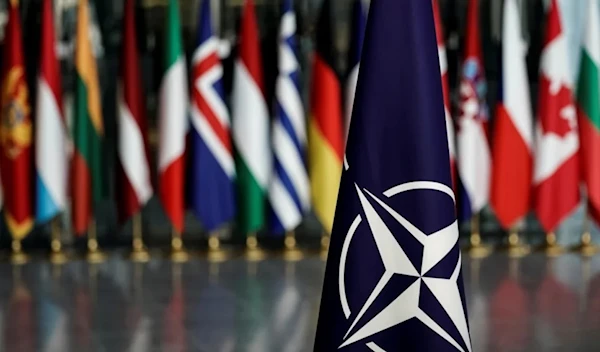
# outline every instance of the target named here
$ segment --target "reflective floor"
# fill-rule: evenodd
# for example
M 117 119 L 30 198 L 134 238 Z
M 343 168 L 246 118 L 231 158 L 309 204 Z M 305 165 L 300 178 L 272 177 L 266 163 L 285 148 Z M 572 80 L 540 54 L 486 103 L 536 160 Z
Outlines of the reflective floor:
M 262 352 L 290 352 L 311 351 L 318 310 L 324 264 L 317 258 L 309 258 L 297 263 L 287 263 L 276 258 L 253 264 L 237 259 L 220 264 L 212 264 L 200 259 L 184 264 L 155 260 L 147 264 L 133 264 L 115 256 L 101 265 L 89 265 L 84 262 L 71 262 L 59 268 L 44 262 L 34 262 L 18 268 L 5 263 L 0 264 L 0 351 L 12 352 L 125 351 L 222 352 L 233 351 Z M 567 255 L 551 260 L 541 255 L 534 255 L 518 260 L 509 260 L 505 255 L 499 254 L 477 261 L 466 258 L 463 267 L 468 290 L 470 322 L 474 351 L 585 351 L 600 352 L 600 257 L 584 260 L 576 255 Z

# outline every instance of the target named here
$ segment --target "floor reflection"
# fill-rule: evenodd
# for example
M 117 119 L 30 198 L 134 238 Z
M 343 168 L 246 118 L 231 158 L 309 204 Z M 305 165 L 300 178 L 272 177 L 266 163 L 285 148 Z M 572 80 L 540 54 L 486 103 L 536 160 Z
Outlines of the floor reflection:
M 195 351 L 218 352 L 298 352 L 311 351 L 319 305 L 319 298 L 324 266 L 318 258 L 308 258 L 294 264 L 275 259 L 257 263 L 248 263 L 240 259 L 217 264 L 199 260 L 184 264 L 155 260 L 147 264 L 134 264 L 116 257 L 101 265 L 89 265 L 84 262 L 72 262 L 60 267 L 40 262 L 31 263 L 19 268 L 0 263 L 0 351 L 19 351 L 68 352 L 72 351 L 187 352 Z M 566 255 L 552 260 L 538 254 L 517 260 L 498 254 L 482 260 L 465 259 L 463 269 L 468 295 L 468 308 L 474 351 L 599 351 L 600 346 L 600 258 L 583 259 L 575 255 Z

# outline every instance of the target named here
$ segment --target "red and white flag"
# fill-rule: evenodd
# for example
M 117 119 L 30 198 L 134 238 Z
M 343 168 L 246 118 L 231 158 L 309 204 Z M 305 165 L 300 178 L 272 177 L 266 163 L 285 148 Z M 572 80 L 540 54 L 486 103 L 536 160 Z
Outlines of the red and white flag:
M 446 127 L 448 139 L 448 144 L 450 156 L 451 170 L 453 185 L 455 185 L 455 162 L 456 158 L 455 143 L 455 134 L 453 122 L 450 112 L 449 86 L 447 73 L 448 69 L 446 50 L 444 39 L 444 33 L 439 10 L 439 5 L 437 0 L 433 0 L 433 8 L 435 23 L 437 42 L 439 63 L 441 75 L 445 113 Z
M 498 101 L 492 151 L 493 161 L 491 196 L 490 202 L 501 225 L 505 228 L 509 228 L 513 226 L 528 213 L 530 206 L 530 201 L 532 174 L 533 123 L 528 79 L 525 59 L 527 48 L 522 36 L 519 8 L 516 0 L 505 0 L 503 15 L 501 85 L 498 94 Z
M 566 37 L 562 31 L 560 10 L 556 0 L 552 0 L 548 16 L 545 43 L 541 58 L 540 71 L 538 119 L 536 129 L 535 164 L 534 171 L 534 209 L 543 228 L 547 231 L 553 231 L 565 217 L 575 209 L 579 203 L 579 162 L 578 158 L 579 144 L 577 117 L 572 89 L 573 81 L 568 65 Z

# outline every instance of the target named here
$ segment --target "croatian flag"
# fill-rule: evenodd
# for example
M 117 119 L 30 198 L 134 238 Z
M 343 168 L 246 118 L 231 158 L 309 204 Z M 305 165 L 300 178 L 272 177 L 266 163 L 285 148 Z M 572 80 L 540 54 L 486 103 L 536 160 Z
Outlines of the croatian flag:
M 280 234 L 287 231 L 292 231 L 299 225 L 310 206 L 310 192 L 308 175 L 305 160 L 307 136 L 306 127 L 306 120 L 299 85 L 300 68 L 296 52 L 297 47 L 296 36 L 296 19 L 291 0 L 285 0 L 283 6 L 283 14 L 281 20 L 279 38 L 279 74 L 276 84 L 275 118 L 272 131 L 272 138 L 274 158 L 273 178 L 269 188 L 269 198 L 273 213 L 271 219 L 273 233 Z
M 415 0 L 380 0 L 372 2 L 369 13 L 351 126 L 346 152 L 347 161 L 342 176 L 326 270 L 314 351 L 318 352 L 395 351 L 472 351 L 469 334 L 463 286 L 454 193 L 452 189 L 442 90 L 431 1 Z
M 216 230 L 234 218 L 235 214 L 234 184 L 235 174 L 235 167 L 232 154 L 232 146 L 230 132 L 230 117 L 224 101 L 224 94 L 222 81 L 223 70 L 218 53 L 218 38 L 212 35 L 210 1 L 203 1 L 200 11 L 200 22 L 197 35 L 197 46 L 192 58 L 192 79 L 190 149 L 190 164 L 189 195 L 192 212 L 202 223 L 206 230 L 210 232 Z

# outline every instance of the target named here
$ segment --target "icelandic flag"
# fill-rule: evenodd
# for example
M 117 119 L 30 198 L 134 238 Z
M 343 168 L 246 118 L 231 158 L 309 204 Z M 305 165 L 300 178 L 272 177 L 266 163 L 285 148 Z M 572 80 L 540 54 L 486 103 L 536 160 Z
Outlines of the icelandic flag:
M 223 74 L 223 68 L 218 55 L 218 38 L 212 33 L 211 20 L 210 1 L 203 1 L 200 11 L 201 20 L 198 28 L 197 41 L 197 46 L 192 58 L 192 79 L 190 149 L 190 164 L 189 195 L 192 212 L 200 220 L 207 231 L 215 231 L 234 218 L 235 212 L 234 185 L 235 173 L 230 132 L 230 117 L 224 101 L 224 93 L 222 80 Z
M 415 0 L 378 0 L 371 3 L 351 124 L 326 270 L 314 352 L 393 351 L 472 351 L 469 334 L 462 277 L 454 194 L 452 190 L 444 108 L 432 7 L 431 1 Z

